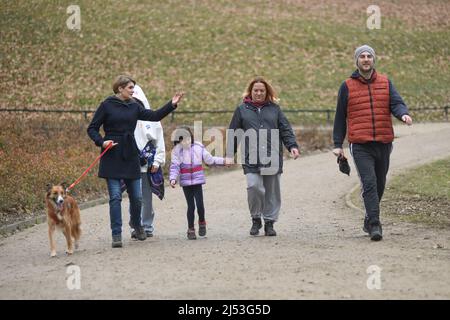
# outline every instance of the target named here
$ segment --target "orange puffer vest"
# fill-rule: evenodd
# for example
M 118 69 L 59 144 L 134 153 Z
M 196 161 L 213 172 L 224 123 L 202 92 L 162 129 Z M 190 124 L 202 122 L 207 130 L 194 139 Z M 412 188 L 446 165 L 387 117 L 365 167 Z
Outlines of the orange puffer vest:
M 375 141 L 385 143 L 393 142 L 394 137 L 390 107 L 390 103 L 389 82 L 387 76 L 378 73 L 374 70 L 372 78 L 368 81 L 361 76 L 357 78 L 350 78 L 345 81 L 348 89 L 348 102 L 347 109 L 348 141 L 351 143 L 363 143 Z

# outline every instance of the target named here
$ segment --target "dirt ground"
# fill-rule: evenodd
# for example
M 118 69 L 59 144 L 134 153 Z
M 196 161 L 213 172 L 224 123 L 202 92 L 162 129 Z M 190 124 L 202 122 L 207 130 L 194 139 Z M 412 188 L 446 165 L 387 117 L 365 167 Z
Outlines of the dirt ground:
M 423 226 L 394 221 L 382 217 L 384 238 L 382 242 L 371 242 L 361 229 L 363 216 L 345 205 L 345 196 L 358 181 L 353 164 L 350 178 L 338 172 L 334 156 L 330 153 L 322 153 L 286 161 L 282 180 L 282 206 L 279 222 L 275 224 L 278 237 L 249 236 L 251 221 L 247 207 L 245 178 L 241 170 L 228 170 L 208 176 L 204 192 L 208 230 L 208 237 L 188 242 L 185 234 L 187 227 L 185 213 L 186 205 L 181 188 L 167 190 L 165 201 L 154 200 L 157 217 L 154 237 L 142 242 L 130 240 L 128 226 L 128 203 L 124 200 L 124 248 L 112 250 L 109 225 L 108 204 L 82 210 L 83 232 L 80 248 L 72 257 L 64 254 L 64 241 L 61 233 L 57 236 L 58 258 L 50 258 L 46 224 L 39 225 L 0 240 L 0 299 L 450 299 L 450 230 L 438 230 Z M 450 155 L 450 123 L 396 127 L 396 139 L 391 159 L 390 176 L 407 167 L 418 165 Z M 81 274 L 80 289 L 69 290 L 67 283 L 73 275 L 68 267 L 79 266 Z M 370 266 L 380 267 L 378 289 L 367 285 Z

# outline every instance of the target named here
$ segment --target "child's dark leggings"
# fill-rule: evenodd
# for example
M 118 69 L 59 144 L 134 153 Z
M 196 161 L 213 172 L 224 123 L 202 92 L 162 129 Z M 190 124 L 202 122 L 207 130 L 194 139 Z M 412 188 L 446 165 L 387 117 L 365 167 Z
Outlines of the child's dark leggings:
M 205 211 L 203 202 L 203 198 L 202 185 L 201 184 L 197 185 L 187 186 L 183 187 L 183 189 L 188 206 L 187 210 L 188 228 L 194 228 L 194 224 L 195 216 L 194 214 L 195 210 L 195 203 L 197 204 L 197 210 L 199 218 L 199 222 L 205 221 Z M 195 202 L 194 201 L 195 198 Z

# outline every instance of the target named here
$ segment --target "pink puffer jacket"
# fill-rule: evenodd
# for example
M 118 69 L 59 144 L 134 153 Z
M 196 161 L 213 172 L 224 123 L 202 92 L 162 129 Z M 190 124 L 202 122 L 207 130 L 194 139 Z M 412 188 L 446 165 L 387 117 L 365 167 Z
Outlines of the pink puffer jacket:
M 169 180 L 176 180 L 180 175 L 180 187 L 202 184 L 206 183 L 204 171 L 202 165 L 204 161 L 209 166 L 217 165 L 222 166 L 224 165 L 224 158 L 212 156 L 200 142 L 195 142 L 185 149 L 180 143 L 175 146 L 172 151 Z

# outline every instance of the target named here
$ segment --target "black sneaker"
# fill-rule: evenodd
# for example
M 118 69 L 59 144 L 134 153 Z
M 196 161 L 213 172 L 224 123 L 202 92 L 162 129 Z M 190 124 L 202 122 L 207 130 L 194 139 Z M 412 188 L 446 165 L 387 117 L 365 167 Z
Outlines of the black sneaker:
M 377 223 L 378 224 L 371 224 L 370 227 L 370 239 L 373 241 L 378 241 L 382 240 L 382 229 L 381 224 Z
M 187 238 L 190 240 L 195 240 L 196 238 L 195 228 L 189 228 L 187 232 Z
M 153 232 L 149 231 L 145 231 L 147 238 L 152 237 L 153 237 Z
M 263 228 L 262 227 L 262 225 L 261 218 L 253 218 L 252 221 L 252 226 L 250 231 L 250 235 L 255 236 L 259 234 L 259 229 Z
M 206 221 L 202 221 L 200 222 L 199 223 L 199 236 L 206 236 L 207 231 L 206 230 Z
M 121 235 L 113 235 L 112 238 L 112 248 L 121 248 L 122 246 L 122 239 Z
M 147 237 L 143 227 L 141 226 L 137 226 L 139 227 L 135 228 L 136 238 L 141 241 L 145 240 Z
M 277 235 L 275 230 L 273 228 L 273 221 L 266 221 L 264 226 L 265 236 L 275 236 Z
M 134 229 L 131 233 L 131 239 L 137 240 L 137 237 L 136 232 Z

